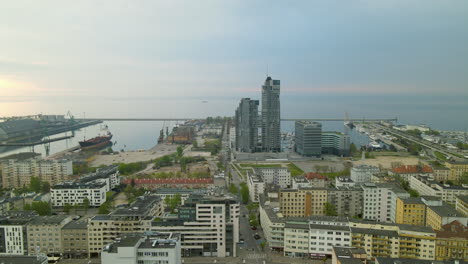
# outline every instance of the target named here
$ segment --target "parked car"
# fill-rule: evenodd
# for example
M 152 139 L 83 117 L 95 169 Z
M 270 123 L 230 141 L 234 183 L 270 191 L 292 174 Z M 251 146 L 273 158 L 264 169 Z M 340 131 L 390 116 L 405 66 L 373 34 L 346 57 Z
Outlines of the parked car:
M 257 227 L 253 226 L 251 226 L 251 230 L 257 230 Z
M 258 240 L 261 238 L 260 235 L 256 234 L 255 233 L 254 237 L 257 241 Z

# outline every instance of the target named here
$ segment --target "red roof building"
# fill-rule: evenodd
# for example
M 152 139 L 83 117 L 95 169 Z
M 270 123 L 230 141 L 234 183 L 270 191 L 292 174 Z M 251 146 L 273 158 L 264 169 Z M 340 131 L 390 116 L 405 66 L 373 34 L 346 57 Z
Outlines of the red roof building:
M 165 187 L 170 188 L 183 188 L 206 187 L 213 184 L 214 180 L 210 178 L 190 179 L 184 178 L 158 179 L 149 178 L 141 179 L 133 179 L 127 178 L 123 180 L 123 184 L 131 184 L 132 180 L 135 184 L 135 186 L 139 188 L 143 188 L 152 189 Z
M 311 180 L 323 180 L 328 181 L 328 178 L 325 176 L 321 174 L 317 173 L 309 172 L 310 173 L 305 173 L 304 176 L 306 179 Z

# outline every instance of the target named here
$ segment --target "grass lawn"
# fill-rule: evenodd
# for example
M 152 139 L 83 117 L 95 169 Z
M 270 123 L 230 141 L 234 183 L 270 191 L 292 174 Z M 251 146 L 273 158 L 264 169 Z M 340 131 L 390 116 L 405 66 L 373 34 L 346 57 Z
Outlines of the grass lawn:
M 277 167 L 282 167 L 282 165 L 280 164 L 249 164 L 243 163 L 245 164 L 239 164 L 242 169 L 242 167 L 251 168 L 260 168 Z
M 289 163 L 287 166 L 290 172 L 291 172 L 291 176 L 294 177 L 304 174 L 304 171 L 294 164 L 293 163 Z

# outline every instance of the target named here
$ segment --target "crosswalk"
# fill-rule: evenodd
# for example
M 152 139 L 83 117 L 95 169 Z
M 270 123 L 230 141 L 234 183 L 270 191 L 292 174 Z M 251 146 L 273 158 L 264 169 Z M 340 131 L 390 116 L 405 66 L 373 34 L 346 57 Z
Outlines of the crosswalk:
M 253 254 L 248 254 L 246 257 L 246 259 L 265 259 L 266 257 L 266 253 L 251 253 Z

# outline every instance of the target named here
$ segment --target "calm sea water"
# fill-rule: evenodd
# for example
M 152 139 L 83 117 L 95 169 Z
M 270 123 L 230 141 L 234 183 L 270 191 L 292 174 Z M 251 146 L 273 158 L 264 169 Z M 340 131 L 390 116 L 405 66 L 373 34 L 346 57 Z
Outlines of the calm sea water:
M 288 95 L 281 98 L 282 118 L 343 118 L 347 111 L 350 118 L 391 118 L 398 117 L 398 124 L 426 124 L 437 130 L 449 130 L 468 131 L 468 104 L 465 97 L 447 96 L 440 97 L 419 95 L 407 96 L 328 96 L 321 95 L 297 96 Z M 8 102 L 0 101 L 0 116 L 23 115 L 42 113 L 47 114 L 64 114 L 69 110 L 78 118 L 85 116 L 94 118 L 103 117 L 169 117 L 200 118 L 208 116 L 233 116 L 240 97 L 178 98 L 147 98 L 49 98 Z M 163 122 L 114 122 L 105 122 L 114 136 L 113 140 L 116 144 L 114 150 L 130 150 L 147 149 L 153 147 L 157 142 L 159 131 L 163 126 Z M 100 125 L 80 129 L 75 134 L 75 138 L 51 143 L 51 154 L 78 145 L 78 141 L 96 136 L 99 132 Z M 323 122 L 323 131 L 343 131 L 343 122 Z M 358 144 L 367 144 L 367 139 L 359 133 L 351 132 L 351 140 Z M 295 125 L 291 122 L 282 122 L 282 131 L 293 131 Z M 29 151 L 29 148 L 21 148 L 0 153 L 0 156 L 20 152 Z M 44 146 L 36 146 L 35 151 L 45 154 Z M 247 94 L 243 97 L 259 98 L 259 94 Z M 175 121 L 164 125 L 174 126 Z M 58 137 L 66 133 L 53 136 Z

